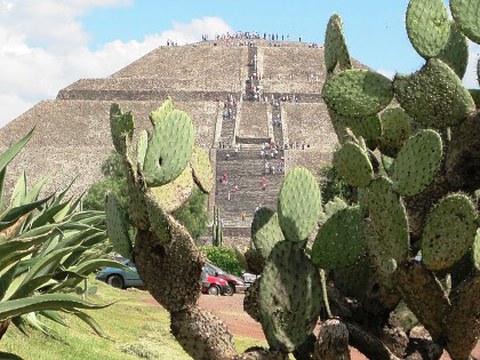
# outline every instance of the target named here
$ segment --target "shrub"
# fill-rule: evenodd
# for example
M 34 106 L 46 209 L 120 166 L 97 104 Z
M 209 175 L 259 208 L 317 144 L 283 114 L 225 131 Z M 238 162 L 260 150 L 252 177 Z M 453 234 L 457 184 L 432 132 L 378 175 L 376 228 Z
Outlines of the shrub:
M 233 248 L 221 247 L 214 247 L 207 246 L 199 248 L 206 256 L 212 264 L 220 268 L 226 272 L 235 275 L 240 276 L 243 270 L 241 265 L 237 257 Z

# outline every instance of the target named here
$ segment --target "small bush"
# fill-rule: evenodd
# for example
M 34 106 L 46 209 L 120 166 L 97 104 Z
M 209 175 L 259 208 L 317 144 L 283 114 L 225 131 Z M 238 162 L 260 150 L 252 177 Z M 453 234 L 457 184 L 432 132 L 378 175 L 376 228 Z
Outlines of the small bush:
M 242 271 L 242 267 L 237 257 L 233 248 L 221 247 L 212 247 L 207 246 L 199 248 L 206 256 L 212 264 L 233 275 L 241 276 Z
M 158 359 L 159 353 L 155 345 L 149 341 L 141 338 L 139 342 L 126 344 L 120 346 L 120 351 L 130 355 L 145 359 Z

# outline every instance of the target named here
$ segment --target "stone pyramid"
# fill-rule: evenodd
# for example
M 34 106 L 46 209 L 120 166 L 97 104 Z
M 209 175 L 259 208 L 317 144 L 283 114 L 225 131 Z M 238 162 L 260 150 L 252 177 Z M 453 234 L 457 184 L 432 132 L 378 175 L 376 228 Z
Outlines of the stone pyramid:
M 7 186 L 11 186 L 24 170 L 31 185 L 43 177 L 49 177 L 47 191 L 62 189 L 76 176 L 71 195 L 81 194 L 91 184 L 101 178 L 101 164 L 113 149 L 110 136 L 108 112 L 112 102 L 119 103 L 123 111 L 133 111 L 138 129 L 149 128 L 148 114 L 159 106 L 170 96 L 176 105 L 191 116 L 196 128 L 196 143 L 209 152 L 218 180 L 227 171 L 229 179 L 227 183 L 219 182 L 210 198 L 210 207 L 217 205 L 223 214 L 227 236 L 247 236 L 252 213 L 257 206 L 276 206 L 276 196 L 285 171 L 294 166 L 305 166 L 317 175 L 320 167 L 330 161 L 332 152 L 337 142 L 321 93 L 325 75 L 323 48 L 300 42 L 271 42 L 263 40 L 235 40 L 208 41 L 182 46 L 162 46 L 108 77 L 97 79 L 82 79 L 60 90 L 55 100 L 42 101 L 8 124 L 0 130 L 0 146 L 4 149 L 35 126 L 34 135 L 28 145 L 12 163 L 8 172 Z M 280 151 L 272 155 L 270 143 Z M 261 154 L 263 143 L 268 143 L 268 148 Z

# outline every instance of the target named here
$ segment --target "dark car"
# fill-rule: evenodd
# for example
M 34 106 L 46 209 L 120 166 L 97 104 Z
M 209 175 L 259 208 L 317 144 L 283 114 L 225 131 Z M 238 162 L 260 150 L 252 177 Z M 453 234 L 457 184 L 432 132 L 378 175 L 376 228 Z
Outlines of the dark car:
M 227 281 L 229 287 L 225 294 L 230 296 L 237 292 L 244 292 L 248 287 L 244 281 L 239 277 L 227 273 L 213 264 L 207 262 L 204 266 L 205 271 L 209 274 Z
M 108 267 L 104 268 L 96 274 L 96 279 L 104 281 L 110 285 L 117 288 L 138 287 L 143 287 L 143 282 L 140 278 L 134 263 L 130 260 L 124 260 L 120 262 L 127 267 L 123 269 L 121 268 Z

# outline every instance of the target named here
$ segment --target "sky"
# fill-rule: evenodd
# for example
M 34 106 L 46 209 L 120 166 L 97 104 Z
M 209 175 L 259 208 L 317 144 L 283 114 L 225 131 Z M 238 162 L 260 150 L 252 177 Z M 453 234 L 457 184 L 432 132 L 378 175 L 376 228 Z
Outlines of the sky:
M 250 0 L 8 0 L 0 0 L 0 109 L 0 128 L 42 100 L 54 99 L 59 90 L 81 78 L 96 78 L 108 76 L 152 50 L 174 39 L 179 45 L 200 41 L 203 34 L 208 34 L 211 40 L 218 33 L 242 31 L 253 31 L 287 35 L 294 41 L 301 35 L 303 41 L 322 44 L 328 19 L 334 13 L 338 13 L 343 19 L 345 33 L 351 56 L 368 66 L 388 76 L 393 76 L 396 72 L 410 73 L 419 69 L 424 61 L 409 44 L 404 23 L 408 0 L 298 0 L 292 1 Z M 480 46 L 471 43 L 470 65 L 464 80 L 467 87 L 478 87 L 474 68 L 480 52 Z

